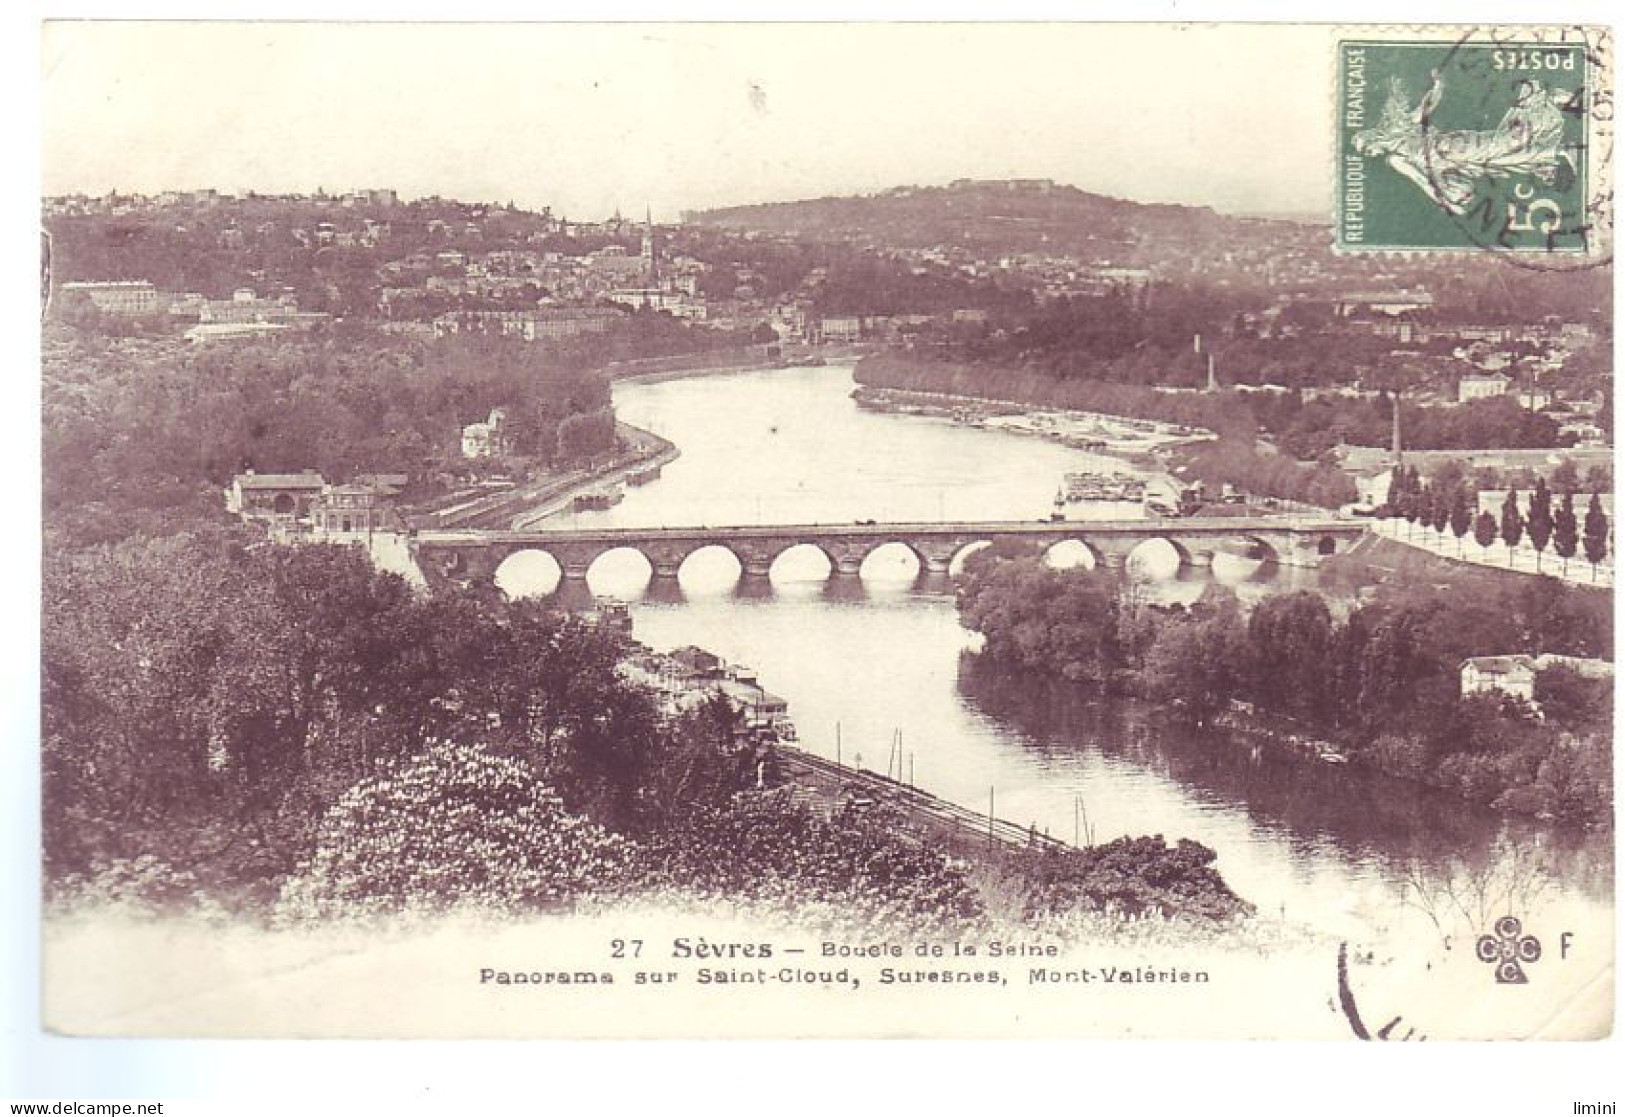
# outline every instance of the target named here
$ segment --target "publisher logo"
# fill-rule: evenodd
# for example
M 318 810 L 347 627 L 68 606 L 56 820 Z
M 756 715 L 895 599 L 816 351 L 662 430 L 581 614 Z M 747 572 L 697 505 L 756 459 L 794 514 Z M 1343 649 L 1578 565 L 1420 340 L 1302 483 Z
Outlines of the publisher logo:
M 1520 920 L 1508 914 L 1495 922 L 1493 934 L 1482 934 L 1476 942 L 1476 955 L 1481 962 L 1493 965 L 1496 981 L 1502 984 L 1528 984 L 1528 979 L 1523 965 L 1540 961 L 1542 950 L 1539 939 L 1529 934 L 1523 934 Z

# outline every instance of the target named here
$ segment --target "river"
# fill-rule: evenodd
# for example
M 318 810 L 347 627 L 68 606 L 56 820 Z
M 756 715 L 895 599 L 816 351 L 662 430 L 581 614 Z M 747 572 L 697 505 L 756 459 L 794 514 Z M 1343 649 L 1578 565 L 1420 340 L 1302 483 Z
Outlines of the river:
M 861 580 L 826 580 L 822 556 L 809 548 L 785 554 L 768 580 L 738 580 L 737 564 L 725 552 L 699 552 L 684 566 L 678 583 L 648 583 L 647 563 L 629 552 L 605 555 L 588 576 L 591 590 L 630 602 L 637 637 L 660 649 L 694 643 L 756 668 L 763 685 L 787 698 L 804 748 L 879 771 L 891 769 L 944 798 L 1038 828 L 1065 839 L 1147 834 L 1194 839 L 1216 850 L 1222 875 L 1265 915 L 1371 943 L 1425 926 L 1428 906 L 1442 917 L 1445 889 L 1482 889 L 1493 898 L 1505 884 L 1528 921 L 1549 929 L 1611 925 L 1612 859 L 1609 839 L 1497 816 L 1404 781 L 1252 746 L 1227 734 L 1182 729 L 1140 703 L 1088 699 L 1050 686 L 1000 677 L 974 662 L 975 636 L 960 627 L 947 579 L 918 579 L 913 558 L 900 548 L 872 556 Z M 549 524 L 626 526 L 924 520 L 1015 520 L 1047 517 L 1063 472 L 1123 464 L 1032 437 L 966 427 L 947 420 L 864 412 L 851 401 L 851 368 L 827 367 L 727 374 L 614 387 L 618 415 L 673 441 L 683 453 L 661 476 L 607 511 L 558 517 Z M 1215 578 L 1250 598 L 1288 586 L 1314 586 L 1345 605 L 1354 587 L 1321 584 L 1311 571 L 1267 569 L 1222 555 L 1212 570 L 1175 576 L 1154 554 L 1134 565 L 1148 592 L 1165 600 L 1193 600 Z M 549 588 L 554 571 L 505 569 L 498 578 L 511 592 Z M 1544 885 L 1515 885 L 1533 873 Z

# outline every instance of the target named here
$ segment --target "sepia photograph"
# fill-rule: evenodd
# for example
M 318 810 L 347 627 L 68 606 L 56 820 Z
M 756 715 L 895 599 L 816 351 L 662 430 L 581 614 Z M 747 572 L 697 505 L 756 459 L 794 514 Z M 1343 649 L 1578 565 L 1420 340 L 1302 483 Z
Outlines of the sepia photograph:
M 405 23 L 52 20 L 40 25 L 39 1026 L 57 1037 L 220 1039 L 1603 1040 L 1615 1029 L 1613 32 L 1593 25 L 1285 23 Z

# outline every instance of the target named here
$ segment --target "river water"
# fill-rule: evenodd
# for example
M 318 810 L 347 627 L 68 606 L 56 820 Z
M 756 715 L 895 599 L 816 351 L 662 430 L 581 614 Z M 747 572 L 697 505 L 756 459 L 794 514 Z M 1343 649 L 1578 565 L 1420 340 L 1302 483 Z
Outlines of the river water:
M 890 771 L 950 800 L 1070 839 L 1152 834 L 1193 839 L 1215 849 L 1223 877 L 1264 914 L 1369 943 L 1425 926 L 1428 907 L 1447 925 L 1445 892 L 1485 891 L 1493 908 L 1511 907 L 1542 928 L 1610 925 L 1612 864 L 1608 839 L 1496 816 L 1403 781 L 1264 748 L 1223 733 L 1187 731 L 1141 703 L 1094 700 L 1052 685 L 1002 677 L 974 661 L 975 636 L 960 627 L 947 579 L 917 579 L 914 561 L 902 548 L 872 556 L 859 580 L 828 580 L 822 556 L 808 547 L 782 556 L 768 580 L 738 578 L 737 563 L 724 552 L 699 552 L 685 564 L 678 583 L 649 583 L 647 563 L 629 551 L 607 554 L 589 572 L 590 589 L 630 602 L 637 637 L 660 649 L 694 643 L 755 668 L 764 686 L 786 697 L 804 748 L 873 770 Z M 742 373 L 615 386 L 618 415 L 674 441 L 683 456 L 611 510 L 556 518 L 551 524 L 628 526 L 879 521 L 1039 519 L 1048 516 L 1063 472 L 1122 464 L 1028 436 L 969 428 L 946 420 L 864 412 L 851 401 L 851 368 L 831 367 Z M 1149 553 L 1133 565 L 1147 592 L 1166 600 L 1193 600 L 1214 579 L 1231 583 L 1244 598 L 1306 585 L 1345 602 L 1354 587 L 1318 583 L 1313 572 L 1267 569 L 1222 555 L 1212 570 L 1171 576 L 1163 558 Z M 516 557 L 498 579 L 511 592 L 548 589 L 557 574 Z

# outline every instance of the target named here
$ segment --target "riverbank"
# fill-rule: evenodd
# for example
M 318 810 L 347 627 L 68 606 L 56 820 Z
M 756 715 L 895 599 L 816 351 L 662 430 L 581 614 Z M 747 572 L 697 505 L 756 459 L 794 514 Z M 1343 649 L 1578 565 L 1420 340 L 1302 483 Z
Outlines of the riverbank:
M 1027 368 L 992 368 L 891 351 L 865 356 L 856 366 L 853 375 L 863 390 L 911 394 L 936 399 L 949 407 L 976 407 L 989 402 L 1031 413 L 1100 416 L 1118 424 L 1153 424 L 1207 434 L 1166 440 L 1153 448 L 1161 467 L 1188 483 L 1199 482 L 1209 494 L 1232 490 L 1259 497 L 1299 502 L 1325 509 L 1336 509 L 1356 498 L 1355 484 L 1343 471 L 1327 466 L 1305 464 L 1258 444 L 1258 428 L 1250 410 L 1231 393 L 1157 389 L 1146 385 L 1058 379 Z M 999 398 L 991 401 L 985 392 L 996 384 Z
M 1317 764 L 1360 766 L 1434 787 L 1499 812 L 1587 825 L 1606 823 L 1612 808 L 1610 703 L 1594 683 L 1554 681 L 1551 699 L 1536 686 L 1514 702 L 1505 683 L 1495 689 L 1465 684 L 1462 664 L 1477 657 L 1535 656 L 1547 652 L 1587 662 L 1611 653 L 1611 617 L 1606 596 L 1528 580 L 1479 585 L 1485 574 L 1436 582 L 1418 572 L 1403 546 L 1376 539 L 1346 563 L 1376 569 L 1390 548 L 1401 551 L 1398 567 L 1345 616 L 1335 617 L 1322 596 L 1306 591 L 1270 597 L 1245 612 L 1234 597 L 1220 596 L 1186 609 L 1135 608 L 1091 576 L 1051 570 L 1036 558 L 1002 558 L 968 565 L 958 593 L 962 624 L 984 636 L 988 662 L 1072 683 L 1102 695 L 1122 695 L 1166 703 L 1197 729 L 1217 727 L 1283 748 Z
M 973 427 L 1043 438 L 1077 449 L 1117 456 L 1139 465 L 1149 464 L 1153 454 L 1181 445 L 1211 440 L 1217 437 L 1212 431 L 1176 424 L 1071 409 L 1043 409 L 1009 400 L 935 392 L 872 387 L 859 384 L 852 397 L 859 407 L 883 413 L 942 418 Z
M 986 814 L 973 811 L 915 786 L 901 744 L 895 744 L 884 774 L 861 767 L 861 758 L 830 760 L 791 743 L 799 737 L 785 702 L 764 690 L 752 669 L 693 646 L 663 654 L 633 640 L 629 677 L 651 689 L 668 717 L 676 717 L 717 696 L 727 701 L 739 717 L 735 746 L 756 772 L 757 789 L 787 788 L 789 810 L 809 810 L 822 824 L 842 829 L 872 825 L 883 827 L 907 845 L 945 854 L 967 865 L 989 917 L 1016 923 L 1034 917 L 1070 917 L 1077 909 L 1119 916 L 1221 921 L 1253 913 L 1253 906 L 1235 895 L 1214 867 L 1215 851 L 1183 838 L 1171 847 L 1161 836 L 1124 837 L 1096 846 L 1092 840 L 1076 846 L 1040 830 L 1036 823 L 1024 826 L 997 816 L 992 801 Z
M 622 449 L 606 461 L 584 468 L 551 475 L 543 479 L 488 494 L 469 493 L 466 499 L 435 509 L 406 510 L 405 516 L 410 529 L 486 528 L 504 530 L 520 527 L 519 516 L 527 522 L 553 514 L 570 504 L 577 496 L 626 481 L 629 477 L 659 470 L 682 454 L 678 446 L 650 431 L 616 420 L 617 441 Z
M 643 358 L 611 363 L 604 370 L 607 378 L 613 383 L 653 383 L 684 378 L 735 372 L 753 371 L 792 365 L 799 354 L 787 353 L 779 345 L 761 345 L 746 348 L 676 356 Z

